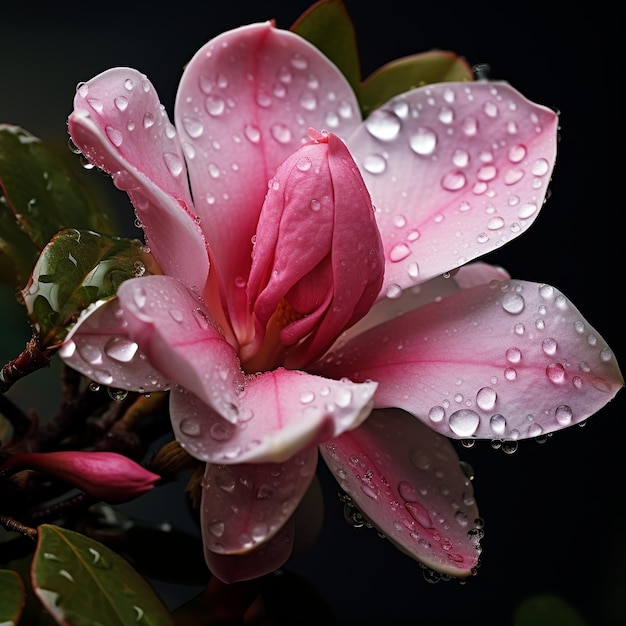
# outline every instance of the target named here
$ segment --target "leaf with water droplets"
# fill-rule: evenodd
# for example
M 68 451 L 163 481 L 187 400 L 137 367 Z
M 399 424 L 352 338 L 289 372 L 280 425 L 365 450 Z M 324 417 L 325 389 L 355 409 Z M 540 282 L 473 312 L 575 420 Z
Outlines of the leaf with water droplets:
M 84 186 L 55 154 L 36 137 L 18 126 L 0 125 L 0 269 L 0 278 L 16 286 L 24 285 L 40 251 L 57 231 L 64 227 L 93 229 L 102 232 L 111 232 L 113 226 L 110 218 L 96 203 Z
M 363 81 L 359 92 L 359 99 L 363 113 L 367 116 L 371 112 L 401 93 L 426 85 L 441 82 L 458 82 L 474 80 L 474 76 L 471 68 L 463 58 L 450 51 L 430 51 L 394 60 L 380 68 Z
M 482 536 L 482 521 L 479 517 L 471 483 L 451 443 L 405 412 L 394 409 L 374 411 L 366 423 L 319 447 L 323 457 L 342 488 L 365 517 L 401 550 L 436 572 L 457 577 L 470 576 L 477 565 L 480 551 L 479 541 Z
M 102 544 L 79 533 L 44 523 L 39 528 L 39 537 L 31 572 L 34 591 L 46 608 L 58 623 L 73 626 L 86 623 L 107 626 L 125 626 L 130 623 L 139 626 L 172 626 L 173 622 L 166 608 L 145 579 L 136 572 L 127 561 Z
M 0 570 L 0 625 L 12 626 L 18 624 L 20 619 L 25 602 L 25 588 L 22 580 L 17 572 L 10 570 Z
M 48 346 L 63 339 L 67 331 L 67 327 L 81 311 L 91 304 L 114 295 L 122 282 L 127 279 L 145 273 L 148 259 L 137 240 L 101 235 L 95 232 L 67 229 L 56 234 L 40 255 L 29 281 L 22 293 L 29 316 L 40 336 L 41 345 Z
M 290 29 L 314 45 L 325 55 L 336 64 L 352 87 L 354 91 L 358 93 L 360 78 L 360 65 L 354 28 L 352 21 L 343 3 L 337 0 L 326 0 L 314 4 L 299 17 Z

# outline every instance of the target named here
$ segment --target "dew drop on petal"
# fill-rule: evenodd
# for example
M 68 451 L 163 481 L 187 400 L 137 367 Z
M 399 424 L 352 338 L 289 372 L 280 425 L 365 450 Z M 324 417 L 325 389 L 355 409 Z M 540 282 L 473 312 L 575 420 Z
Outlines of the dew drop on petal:
M 514 292 L 509 292 L 504 295 L 501 302 L 502 308 L 507 312 L 513 314 L 519 314 L 524 310 L 525 304 L 524 298 L 518 293 Z
M 563 382 L 565 378 L 565 369 L 561 363 L 550 363 L 546 368 L 546 374 L 550 381 L 557 384 Z
M 490 427 L 493 432 L 497 435 L 503 435 L 506 429 L 506 420 L 503 415 L 499 414 L 493 414 L 490 419 Z
M 480 417 L 476 412 L 470 409 L 460 409 L 451 414 L 449 418 L 449 427 L 458 437 L 469 437 L 475 433 L 480 423 Z
M 496 403 L 497 395 L 494 389 L 490 387 L 482 387 L 478 392 L 476 396 L 476 403 L 481 410 L 488 411 L 492 410 Z
M 421 156 L 430 156 L 434 151 L 437 144 L 437 135 L 432 129 L 425 127 L 419 127 L 409 138 L 409 144 L 411 149 L 417 154 Z
M 566 426 L 570 424 L 573 416 L 573 412 L 570 406 L 566 405 L 558 405 L 555 411 L 555 416 L 558 423 L 563 426 Z
M 389 141 L 395 139 L 400 131 L 401 127 L 401 122 L 397 115 L 392 111 L 380 109 L 373 112 L 365 121 L 365 127 L 372 136 L 382 141 Z

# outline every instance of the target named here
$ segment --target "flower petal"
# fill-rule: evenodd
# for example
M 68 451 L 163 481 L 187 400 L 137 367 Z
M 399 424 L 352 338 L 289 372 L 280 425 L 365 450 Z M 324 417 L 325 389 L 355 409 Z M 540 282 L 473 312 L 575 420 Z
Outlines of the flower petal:
M 118 290 L 118 296 L 130 337 L 136 342 L 151 364 L 170 380 L 190 391 L 209 405 L 224 418 L 235 421 L 239 390 L 243 388 L 243 376 L 236 353 L 212 320 L 203 302 L 174 277 L 156 275 L 125 281 Z
M 294 513 L 315 475 L 318 454 L 317 447 L 313 446 L 295 455 L 283 463 L 220 465 L 207 463 L 202 488 L 201 526 L 205 548 L 219 554 L 240 554 L 249 552 L 271 539 Z
M 453 275 L 439 276 L 431 279 L 422 284 L 402 290 L 388 289 L 387 298 L 378 300 L 364 317 L 342 334 L 334 346 L 335 350 L 352 338 L 368 329 L 398 317 L 429 303 L 440 299 L 456 291 L 460 288 L 467 288 L 474 285 L 486 283 L 492 280 L 503 280 L 511 277 L 506 271 L 499 267 L 479 262 L 474 262 L 461 267 Z
M 130 337 L 117 297 L 106 300 L 102 300 L 85 310 L 67 335 L 59 351 L 59 355 L 66 364 L 99 384 L 132 391 L 151 392 L 167 390 L 171 387 L 171 382 L 150 364 L 136 342 Z
M 291 555 L 293 547 L 295 524 L 293 515 L 283 526 L 273 538 L 246 554 L 219 554 L 208 549 L 205 543 L 205 560 L 213 575 L 226 583 L 233 583 L 260 577 L 275 571 L 285 564 Z
M 170 124 L 153 87 L 144 75 L 130 68 L 115 68 L 104 72 L 78 87 L 74 102 L 74 110 L 67 121 L 72 140 L 90 162 L 112 175 L 115 186 L 127 192 L 146 234 L 147 243 L 164 273 L 177 277 L 186 285 L 202 291 L 208 275 L 208 256 L 202 232 L 195 220 L 182 150 L 174 127 Z
M 175 437 L 188 453 L 200 460 L 223 464 L 258 463 L 283 463 L 299 451 L 360 425 L 370 412 L 376 383 L 368 382 L 356 384 L 346 380 L 329 380 L 299 371 L 280 369 L 245 378 L 245 386 L 232 404 L 233 423 L 229 422 L 213 409 L 182 389 L 171 394 L 170 409 Z
M 543 435 L 583 421 L 607 404 L 625 383 L 613 355 L 606 343 L 565 296 L 552 286 L 523 281 L 502 281 L 462 290 L 363 333 L 341 348 L 341 356 L 331 354 L 317 373 L 328 376 L 346 375 L 355 381 L 371 379 L 379 382 L 375 398 L 376 407 L 400 407 L 412 413 L 435 430 L 451 438 L 521 439 Z
M 270 186 L 259 220 L 248 289 L 257 325 L 253 355 L 263 359 L 262 343 L 267 325 L 279 323 L 270 319 L 284 303 L 290 312 L 280 324 L 280 340 L 286 352 L 284 364 L 293 368 L 302 367 L 325 352 L 340 333 L 364 315 L 376 299 L 382 283 L 384 267 L 382 247 L 370 198 L 361 176 L 344 143 L 333 133 L 316 134 L 312 133 L 312 140 L 300 148 L 281 165 Z
M 420 88 L 397 97 L 371 115 L 346 142 L 361 169 L 375 206 L 386 255 L 385 283 L 381 297 L 389 285 L 408 287 L 455 268 L 490 251 L 525 231 L 536 217 L 544 201 L 556 154 L 558 116 L 549 109 L 532 103 L 506 83 L 480 82 L 473 83 L 442 83 Z
M 470 576 L 477 565 L 480 549 L 478 543 L 482 533 L 471 483 L 461 468 L 459 459 L 451 443 L 402 410 L 375 411 L 362 426 L 320 446 L 321 454 L 342 488 L 371 523 L 403 551 L 435 571 L 457 577 Z
M 176 125 L 186 150 L 191 186 L 201 224 L 223 274 L 223 284 L 235 328 L 245 327 L 245 292 L 238 285 L 247 278 L 250 266 L 251 242 L 268 185 L 278 166 L 306 140 L 309 127 L 326 128 L 346 137 L 361 121 L 356 98 L 344 77 L 333 64 L 308 42 L 291 32 L 275 28 L 271 21 L 246 26 L 226 32 L 213 39 L 198 51 L 187 65 L 178 90 L 175 108 Z

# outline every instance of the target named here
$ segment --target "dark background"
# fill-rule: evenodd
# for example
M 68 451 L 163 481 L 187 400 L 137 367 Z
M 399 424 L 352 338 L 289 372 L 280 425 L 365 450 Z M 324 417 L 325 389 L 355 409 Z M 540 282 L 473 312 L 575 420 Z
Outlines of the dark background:
M 465 583 L 426 583 L 417 564 L 396 550 L 372 530 L 351 528 L 344 520 L 333 479 L 320 469 L 327 502 L 326 521 L 315 549 L 291 563 L 288 568 L 304 575 L 320 589 L 344 626 L 438 625 L 491 623 L 512 626 L 516 606 L 528 596 L 556 592 L 585 616 L 589 626 L 615 626 L 626 623 L 624 511 L 624 392 L 582 427 L 575 426 L 554 435 L 543 446 L 528 440 L 510 457 L 482 442 L 459 452 L 475 469 L 474 489 L 486 526 L 479 574 Z M 600 2 L 580 10 L 572 3 L 566 12 L 548 3 L 477 3 L 384 1 L 377 4 L 345 0 L 356 29 L 364 76 L 394 58 L 434 48 L 456 51 L 471 64 L 488 63 L 492 78 L 507 80 L 529 98 L 561 111 L 561 137 L 550 197 L 535 225 L 526 233 L 485 259 L 502 265 L 516 278 L 550 283 L 567 295 L 612 347 L 624 371 L 623 237 L 624 233 L 623 104 L 618 86 L 608 82 L 622 74 L 613 16 Z M 0 13 L 0 121 L 20 125 L 68 156 L 66 124 L 76 84 L 116 64 L 135 67 L 151 78 L 172 118 L 173 103 L 182 68 L 200 46 L 220 32 L 247 23 L 273 18 L 285 29 L 311 4 L 307 0 L 272 2 L 178 0 L 172 4 L 35 2 L 4 3 Z M 171 500 L 157 494 L 142 501 L 146 514 L 187 526 L 180 489 L 171 489 Z M 183 589 L 165 585 L 161 591 L 172 608 L 188 597 Z M 12 390 L 17 402 L 33 403 L 25 383 Z M 112 190 L 110 181 L 92 172 L 88 183 Z M 133 216 L 124 198 L 120 196 L 121 216 Z M 6 352 L 16 346 L 5 339 L 0 345 Z M 3 362 L 15 354 L 2 352 Z

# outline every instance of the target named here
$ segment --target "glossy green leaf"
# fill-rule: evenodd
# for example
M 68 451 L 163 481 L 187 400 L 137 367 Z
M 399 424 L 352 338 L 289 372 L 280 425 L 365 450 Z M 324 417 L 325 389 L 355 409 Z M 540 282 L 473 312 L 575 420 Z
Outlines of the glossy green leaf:
M 29 282 L 22 293 L 31 321 L 40 336 L 40 344 L 48 348 L 65 337 L 67 326 L 72 323 L 80 312 L 92 303 L 115 295 L 121 283 L 126 279 L 141 275 L 145 272 L 145 254 L 138 240 L 108 236 L 85 230 L 67 229 L 56 234 L 42 252 L 36 264 Z
M 515 617 L 515 626 L 586 626 L 585 620 L 578 614 L 576 610 L 559 597 L 551 594 L 532 596 L 526 600 L 518 607 Z
M 365 80 L 361 86 L 359 99 L 364 116 L 399 94 L 421 86 L 440 82 L 455 81 L 472 81 L 474 77 L 472 69 L 463 58 L 452 52 L 444 51 L 430 51 L 394 60 L 378 69 Z
M 313 5 L 301 15 L 291 27 L 291 30 L 311 43 L 333 62 L 338 67 L 357 95 L 361 78 L 358 52 L 354 27 L 343 3 L 339 0 L 321 0 Z
M 24 285 L 39 253 L 57 231 L 62 228 L 71 227 L 109 233 L 113 231 L 112 221 L 96 203 L 93 197 L 56 154 L 45 146 L 39 139 L 18 126 L 0 124 L 0 278 L 15 286 Z
M 147 581 L 133 569 L 127 561 L 102 544 L 79 533 L 51 525 L 46 524 L 39 526 L 39 538 L 32 568 L 32 581 L 35 592 L 43 604 L 59 623 L 69 626 L 127 626 L 131 624 L 139 626 L 172 626 L 173 622 L 169 613 Z
M 0 570 L 0 625 L 14 626 L 18 624 L 20 619 L 25 601 L 25 585 L 17 572 L 10 570 Z

